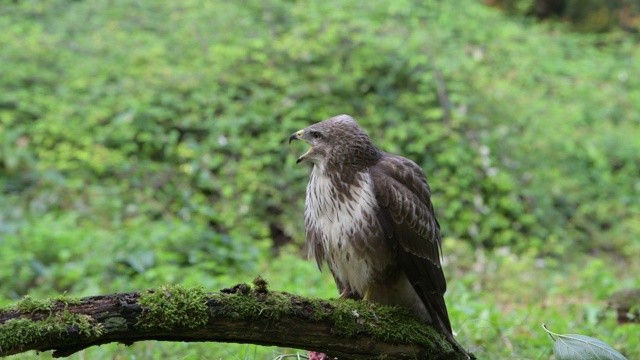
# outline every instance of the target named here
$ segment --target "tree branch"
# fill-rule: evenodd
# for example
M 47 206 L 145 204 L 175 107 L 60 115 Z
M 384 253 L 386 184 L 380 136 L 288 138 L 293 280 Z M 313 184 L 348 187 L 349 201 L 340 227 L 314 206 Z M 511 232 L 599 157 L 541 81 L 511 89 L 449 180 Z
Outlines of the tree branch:
M 374 359 L 384 355 L 396 359 L 426 359 L 430 358 L 459 359 L 467 358 L 431 327 L 419 322 L 407 310 L 383 306 L 364 301 L 310 299 L 281 292 L 268 291 L 264 280 L 256 279 L 254 290 L 244 283 L 217 293 L 207 293 L 201 288 L 188 288 L 180 286 L 168 286 L 146 291 L 95 296 L 78 299 L 65 298 L 37 300 L 27 297 L 13 307 L 0 309 L 0 357 L 33 350 L 40 351 L 54 350 L 53 357 L 65 357 L 88 347 L 114 342 L 126 344 L 146 340 L 198 342 L 204 341 L 246 343 L 297 348 L 322 352 L 330 356 L 346 359 Z

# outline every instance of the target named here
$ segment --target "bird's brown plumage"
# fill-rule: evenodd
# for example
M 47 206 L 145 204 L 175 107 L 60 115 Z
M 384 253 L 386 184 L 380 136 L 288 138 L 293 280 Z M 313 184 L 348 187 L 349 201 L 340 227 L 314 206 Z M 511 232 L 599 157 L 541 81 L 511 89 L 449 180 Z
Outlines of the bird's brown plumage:
M 430 190 L 425 174 L 417 164 L 405 158 L 383 152 L 373 145 L 367 135 L 350 115 L 339 115 L 296 132 L 289 138 L 308 142 L 312 148 L 297 161 L 309 160 L 313 163 L 305 205 L 305 220 L 306 236 L 310 251 L 320 267 L 325 260 L 333 275 L 342 297 L 371 300 L 385 304 L 406 306 L 454 340 L 444 298 L 446 284 L 440 261 L 441 249 L 440 227 L 434 213 Z

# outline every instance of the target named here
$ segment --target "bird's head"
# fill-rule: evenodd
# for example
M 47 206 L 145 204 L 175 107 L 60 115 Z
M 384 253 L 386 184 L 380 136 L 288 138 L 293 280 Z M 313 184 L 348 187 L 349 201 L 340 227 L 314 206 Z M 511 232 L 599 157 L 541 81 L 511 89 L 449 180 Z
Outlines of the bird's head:
M 339 115 L 309 126 L 292 134 L 289 139 L 289 144 L 293 140 L 301 140 L 308 143 L 311 147 L 308 151 L 297 159 L 297 163 L 308 160 L 315 164 L 322 164 L 330 158 L 332 162 L 342 164 L 356 162 L 366 164 L 374 158 L 377 159 L 378 151 L 371 143 L 369 137 L 353 118 L 348 115 Z

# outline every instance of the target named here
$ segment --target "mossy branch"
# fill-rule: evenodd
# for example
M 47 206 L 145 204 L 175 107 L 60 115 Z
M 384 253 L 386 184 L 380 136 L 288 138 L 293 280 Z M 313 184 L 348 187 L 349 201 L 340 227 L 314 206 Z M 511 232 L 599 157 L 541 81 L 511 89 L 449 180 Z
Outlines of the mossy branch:
M 35 300 L 27 297 L 15 306 L 0 310 L 0 357 L 33 350 L 40 351 L 54 350 L 53 357 L 65 357 L 88 347 L 114 342 L 126 344 L 147 340 L 199 342 L 205 341 L 247 343 L 288 347 L 317 351 L 343 359 L 370 359 L 383 358 L 406 359 L 456 359 L 465 357 L 440 334 L 416 320 L 410 313 L 403 309 L 382 306 L 363 301 L 310 299 L 281 292 L 267 290 L 264 280 L 256 279 L 254 288 L 241 284 L 217 293 L 209 293 L 200 288 L 190 288 L 179 286 L 167 286 L 145 291 L 96 296 L 79 299 L 64 298 L 43 300 Z

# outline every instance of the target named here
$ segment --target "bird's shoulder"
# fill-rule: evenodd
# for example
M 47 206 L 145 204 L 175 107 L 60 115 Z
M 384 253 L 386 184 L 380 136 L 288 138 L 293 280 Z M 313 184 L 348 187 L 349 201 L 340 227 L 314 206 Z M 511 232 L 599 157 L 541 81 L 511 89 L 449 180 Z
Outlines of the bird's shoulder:
M 387 193 L 392 190 L 401 191 L 408 191 L 417 196 L 425 203 L 430 203 L 431 190 L 428 184 L 426 175 L 422 168 L 415 162 L 407 158 L 401 156 L 382 152 L 382 155 L 375 165 L 370 168 L 370 172 L 374 186 L 378 195 L 382 197 L 381 201 L 385 202 Z

